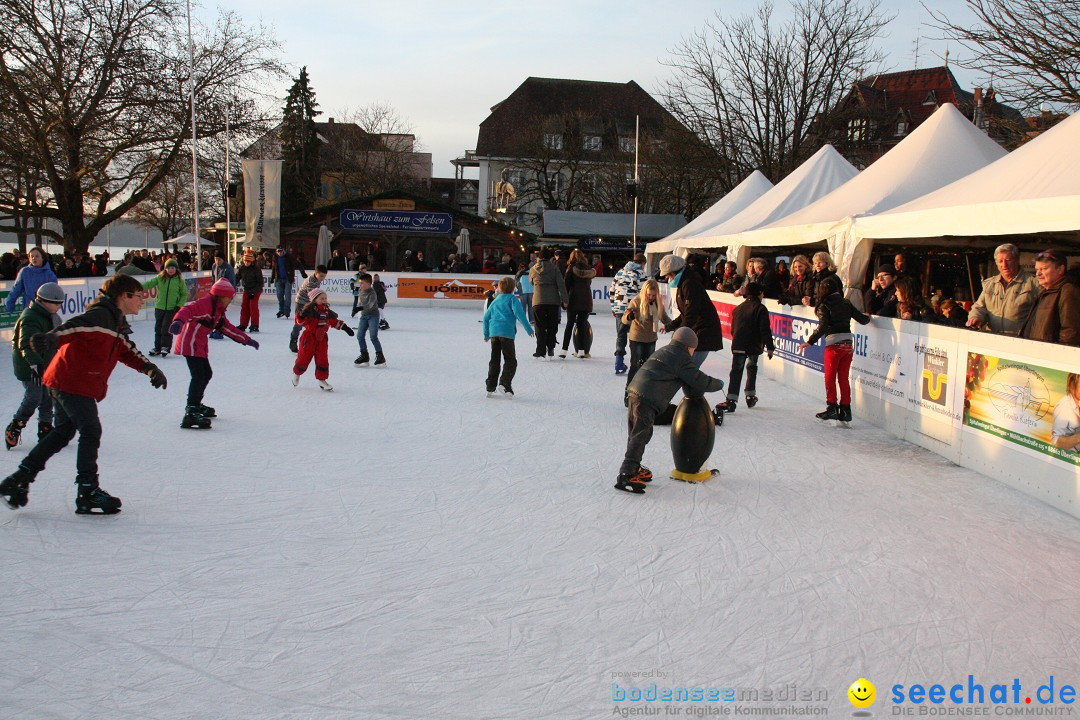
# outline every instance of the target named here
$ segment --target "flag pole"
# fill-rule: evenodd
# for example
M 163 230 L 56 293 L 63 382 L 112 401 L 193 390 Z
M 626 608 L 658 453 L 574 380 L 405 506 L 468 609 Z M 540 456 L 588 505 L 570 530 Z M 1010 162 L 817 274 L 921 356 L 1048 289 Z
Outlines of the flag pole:
M 189 88 L 191 111 L 192 173 L 193 179 L 193 231 L 195 239 L 197 270 L 202 271 L 201 256 L 201 245 L 199 231 L 199 210 L 198 187 L 196 111 L 195 94 L 195 79 L 194 50 L 191 25 L 191 1 L 187 0 L 187 28 L 189 51 Z

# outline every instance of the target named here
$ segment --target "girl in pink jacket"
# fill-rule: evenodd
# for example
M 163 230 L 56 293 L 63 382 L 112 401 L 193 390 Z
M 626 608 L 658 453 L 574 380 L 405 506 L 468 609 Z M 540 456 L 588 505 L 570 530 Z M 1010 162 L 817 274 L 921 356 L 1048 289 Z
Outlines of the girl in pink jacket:
M 210 418 L 216 417 L 215 409 L 202 404 L 204 393 L 213 373 L 208 357 L 208 335 L 215 330 L 238 343 L 258 349 L 259 344 L 228 321 L 225 313 L 235 294 L 235 288 L 223 278 L 213 284 L 208 295 L 185 305 L 177 312 L 169 330 L 175 336 L 174 353 L 185 357 L 191 374 L 185 415 L 181 424 L 181 428 L 210 429 L 211 423 Z

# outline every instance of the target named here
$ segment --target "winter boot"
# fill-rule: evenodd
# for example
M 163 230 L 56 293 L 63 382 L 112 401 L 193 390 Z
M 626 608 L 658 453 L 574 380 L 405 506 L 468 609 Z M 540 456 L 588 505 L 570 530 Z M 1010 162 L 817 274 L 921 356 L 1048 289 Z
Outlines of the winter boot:
M 196 406 L 198 410 L 199 414 L 207 418 L 212 418 L 217 417 L 215 409 L 200 403 Z
M 186 409 L 184 417 L 181 424 L 181 429 L 211 429 L 211 419 L 199 413 L 199 406 L 192 406 L 188 405 Z
M 38 427 L 38 440 L 44 439 L 49 433 L 51 433 L 54 427 L 51 423 L 45 422 L 39 422 Z
M 108 515 L 120 512 L 122 504 L 120 499 L 110 495 L 99 487 L 98 480 L 94 479 L 77 481 L 78 493 L 76 500 L 76 514 L 101 514 Z
M 379 325 L 380 326 L 378 326 L 380 330 L 386 330 L 390 329 L 388 322 L 384 320 L 380 320 Z
M 616 356 L 615 363 L 615 374 L 620 375 L 624 374 L 629 370 L 625 363 L 623 356 Z
M 333 386 L 325 380 L 318 380 L 318 384 L 321 389 L 328 392 L 333 391 Z
M 26 421 L 13 420 L 7 427 L 5 431 L 5 445 L 8 450 L 20 443 L 21 439 L 21 433 L 26 425 Z
M 829 402 L 825 411 L 816 414 L 815 417 L 822 421 L 835 420 L 839 419 L 839 406 L 837 403 Z
M 17 509 L 25 506 L 28 502 L 28 485 L 34 481 L 35 475 L 20 467 L 0 483 L 0 495 L 11 509 Z
M 852 414 L 850 404 L 840 404 L 838 412 L 838 419 L 842 422 L 851 422 L 852 418 Z
M 370 357 L 368 352 L 362 351 L 360 355 L 354 360 L 354 367 L 368 367 L 370 363 Z
M 758 397 L 755 395 L 746 395 L 745 400 L 747 408 L 752 408 L 756 405 L 758 401 Z
M 257 325 L 251 325 L 248 330 L 247 332 L 252 333 L 258 333 L 259 331 L 259 326 Z
M 375 360 L 374 367 L 379 368 L 386 368 L 386 360 L 382 352 L 377 351 Z

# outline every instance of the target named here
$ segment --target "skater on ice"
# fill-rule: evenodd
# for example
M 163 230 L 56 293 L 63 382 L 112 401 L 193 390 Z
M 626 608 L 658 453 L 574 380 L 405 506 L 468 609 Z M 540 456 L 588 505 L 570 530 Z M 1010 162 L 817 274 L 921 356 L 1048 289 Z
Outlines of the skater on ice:
M 259 303 L 263 288 L 264 281 L 262 271 L 256 266 L 254 253 L 249 247 L 244 253 L 241 264 L 237 271 L 237 281 L 238 289 L 242 289 L 239 330 L 252 333 L 259 333 L 260 317 Z
M 596 274 L 595 268 L 590 267 L 584 253 L 575 248 L 571 253 L 564 279 L 568 300 L 564 306 L 566 313 L 566 325 L 563 335 L 562 347 L 559 357 L 565 360 L 572 337 L 576 334 L 575 349 L 572 356 L 584 359 L 590 357 L 589 347 L 591 332 L 588 319 L 593 307 L 591 283 Z
M 141 284 L 144 289 L 157 288 L 155 302 L 155 323 L 154 346 L 148 355 L 165 357 L 169 354 L 172 343 L 172 337 L 169 332 L 169 328 L 177 311 L 186 303 L 188 295 L 188 287 L 179 270 L 179 263 L 170 257 L 165 263 L 161 272 Z
M 208 295 L 187 304 L 177 312 L 169 330 L 175 336 L 174 353 L 185 357 L 191 375 L 185 412 L 181 425 L 183 429 L 211 429 L 211 418 L 216 417 L 216 410 L 202 403 L 205 391 L 213 375 L 208 355 L 209 349 L 208 337 L 212 331 L 216 331 L 242 345 L 248 345 L 257 350 L 260 344 L 233 325 L 226 317 L 226 312 L 235 295 L 235 287 L 223 278 L 213 284 Z
M 292 384 L 297 386 L 301 377 L 306 371 L 313 358 L 315 363 L 315 376 L 320 388 L 327 391 L 334 390 L 329 383 L 328 332 L 330 328 L 341 330 L 350 336 L 354 335 L 353 330 L 341 320 L 329 306 L 326 293 L 319 286 L 309 292 L 310 302 L 296 314 L 296 321 L 303 329 L 299 341 L 299 351 L 293 367 Z
M 497 382 L 500 391 L 507 397 L 513 399 L 514 393 L 512 384 L 518 365 L 515 346 L 516 325 L 519 321 L 530 337 L 534 334 L 522 304 L 514 294 L 516 283 L 513 277 L 507 276 L 499 281 L 497 294 L 486 309 L 483 318 L 484 342 L 491 342 L 491 351 L 486 382 L 487 397 L 491 397 L 495 394 Z M 500 375 L 500 360 L 502 366 Z
M 650 470 L 641 464 L 645 448 L 651 439 L 656 415 L 664 411 L 680 387 L 688 397 L 723 390 L 724 382 L 700 371 L 692 359 L 698 343 L 696 334 L 690 328 L 684 327 L 674 331 L 669 344 L 652 354 L 635 376 L 628 389 L 629 398 L 627 415 L 628 437 L 626 451 L 615 485 L 617 489 L 639 494 L 644 493 L 646 484 L 651 481 L 653 476 Z
M 616 325 L 615 374 L 625 374 L 629 369 L 625 362 L 625 357 L 630 326 L 624 318 L 624 314 L 631 303 L 641 290 L 644 279 L 644 267 L 646 260 L 645 253 L 638 253 L 619 270 L 615 274 L 609 289 L 611 308 Z
M 747 408 L 752 408 L 757 404 L 756 385 L 759 357 L 764 351 L 771 360 L 775 349 L 771 328 L 769 311 L 761 302 L 762 286 L 755 282 L 750 282 L 744 290 L 744 301 L 732 311 L 732 336 L 731 340 L 732 360 L 726 401 L 717 406 L 722 412 L 729 413 L 735 412 L 745 367 L 746 375 L 745 396 Z
M 698 342 L 698 348 L 693 357 L 694 363 L 699 369 L 710 352 L 723 349 L 723 339 L 720 321 L 715 307 L 699 277 L 693 270 L 687 271 L 685 260 L 677 255 L 668 255 L 660 260 L 660 275 L 668 279 L 668 284 L 675 297 L 675 304 L 679 312 L 678 317 L 667 326 L 669 331 L 683 326 L 693 330 Z
M 5 445 L 8 450 L 19 444 L 22 431 L 36 412 L 38 416 L 38 440 L 43 439 L 53 428 L 53 399 L 42 383 L 42 375 L 52 356 L 41 356 L 30 345 L 30 338 L 36 334 L 49 332 L 61 324 L 58 313 L 66 297 L 61 287 L 56 283 L 49 282 L 38 287 L 36 297 L 22 312 L 14 327 L 12 342 L 12 355 L 14 375 L 22 383 L 24 390 L 22 400 L 5 432 Z
M 320 287 L 328 272 L 326 265 L 318 265 L 312 275 L 304 280 L 296 294 L 294 314 L 298 315 L 301 309 L 307 306 L 310 301 L 312 290 Z M 298 339 L 302 328 L 298 317 L 295 321 L 291 330 L 289 347 L 291 352 L 298 353 Z
M 363 272 L 358 279 L 359 285 L 358 305 L 360 309 L 360 318 L 356 334 L 361 353 L 354 362 L 355 367 L 368 367 L 370 363 L 370 357 L 367 346 L 366 336 L 370 337 L 376 356 L 374 364 L 376 368 L 386 368 L 386 363 L 382 345 L 378 337 L 380 326 L 380 312 L 378 304 L 378 296 L 373 286 L 373 279 L 371 275 Z
M 628 329 L 631 361 L 628 370 L 626 389 L 624 393 L 624 406 L 628 406 L 628 392 L 630 384 L 640 368 L 655 350 L 659 333 L 666 332 L 665 328 L 671 321 L 660 297 L 659 286 L 656 280 L 648 279 L 629 304 L 620 320 Z
M 54 403 L 55 427 L 45 435 L 23 460 L 16 471 L 0 482 L 0 495 L 11 508 L 16 509 L 28 504 L 28 489 L 51 457 L 62 450 L 78 434 L 79 438 L 76 456 L 76 514 L 113 514 L 120 511 L 122 502 L 99 487 L 98 454 L 102 433 L 97 404 L 106 397 L 108 380 L 118 361 L 148 376 L 153 387 L 164 389 L 167 384 L 165 375 L 139 351 L 130 338 L 132 331 L 125 316 L 137 314 L 143 306 L 143 292 L 140 282 L 132 276 L 121 274 L 112 277 L 104 283 L 97 298 L 83 314 L 71 318 L 53 331 L 32 336 L 29 345 L 40 357 L 53 356 L 41 379 L 49 389 Z
M 539 261 L 529 269 L 529 278 L 533 288 L 533 305 L 536 330 L 535 334 L 537 346 L 534 356 L 540 359 L 553 359 L 560 319 L 560 308 L 568 302 L 567 291 L 564 279 L 554 258 L 553 250 L 546 247 L 541 250 Z
M 852 305 L 843 295 L 839 278 L 834 275 L 822 280 L 817 287 L 817 303 L 815 309 L 820 325 L 800 347 L 804 351 L 824 336 L 825 341 L 824 364 L 824 378 L 826 389 L 827 409 L 815 415 L 820 420 L 837 420 L 850 423 L 852 417 L 850 402 L 850 368 L 853 358 L 853 335 L 851 331 L 851 319 L 855 320 L 864 325 L 870 322 L 870 318 Z M 836 393 L 839 384 L 839 399 Z

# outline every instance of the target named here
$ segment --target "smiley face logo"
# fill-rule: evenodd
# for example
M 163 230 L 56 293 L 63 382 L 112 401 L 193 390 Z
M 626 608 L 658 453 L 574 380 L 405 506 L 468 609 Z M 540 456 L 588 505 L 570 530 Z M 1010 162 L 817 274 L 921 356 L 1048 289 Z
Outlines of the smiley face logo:
M 873 704 L 876 697 L 876 688 L 871 682 L 861 677 L 849 687 L 848 693 L 848 697 L 853 706 L 860 708 L 866 708 Z

